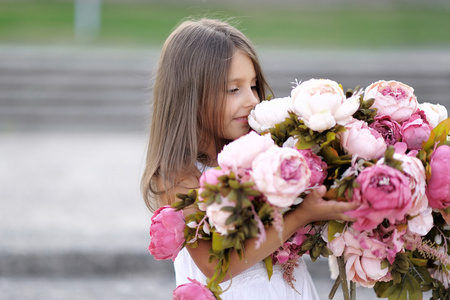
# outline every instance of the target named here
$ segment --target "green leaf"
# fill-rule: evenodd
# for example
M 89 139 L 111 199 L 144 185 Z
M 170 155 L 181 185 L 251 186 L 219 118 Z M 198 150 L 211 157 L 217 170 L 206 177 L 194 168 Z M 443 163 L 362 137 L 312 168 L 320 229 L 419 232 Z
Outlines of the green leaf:
M 322 256 L 327 257 L 328 257 L 334 253 L 325 245 L 322 247 L 321 254 Z
M 273 274 L 273 263 L 272 258 L 273 257 L 269 256 L 265 258 L 264 261 L 267 271 L 268 275 L 268 279 L 270 280 Z
M 235 214 L 233 214 L 229 216 L 226 221 L 225 225 L 229 225 L 236 222 L 238 220 L 239 216 Z
M 192 200 L 196 200 L 197 198 L 197 194 L 198 194 L 196 189 L 192 189 L 188 191 L 188 197 Z
M 450 118 L 447 118 L 441 122 L 432 130 L 429 138 L 427 142 L 425 142 L 422 146 L 422 150 L 428 151 L 433 150 L 435 144 L 438 144 L 438 146 L 446 142 L 447 137 L 450 131 Z
M 337 133 L 330 131 L 326 133 L 326 142 L 330 142 L 336 139 L 336 134 Z
M 243 208 L 248 208 L 252 206 L 252 202 L 246 197 L 245 196 L 241 197 L 241 204 Z
M 427 284 L 429 284 L 435 281 L 431 276 L 429 272 L 427 267 L 416 267 L 415 269 L 420 276 L 423 281 Z
M 384 259 L 386 260 L 383 260 L 381 263 L 381 267 L 379 268 L 383 269 L 387 267 L 389 267 L 389 265 L 390 265 L 388 260 Z
M 309 141 L 308 142 L 305 138 L 301 138 L 301 136 L 296 144 L 296 147 L 301 150 L 303 150 L 310 149 L 314 144 L 315 146 L 315 142 L 311 140 Z
M 229 201 L 234 202 L 236 202 L 238 198 L 238 194 L 237 190 L 234 189 L 230 191 L 227 196 Z
M 415 278 L 409 273 L 407 273 L 404 279 L 407 293 L 409 297 L 405 299 L 414 300 L 421 300 L 422 298 L 422 293 L 420 285 L 416 278 Z
M 419 279 L 414 277 L 409 273 L 405 273 L 399 282 L 394 285 L 392 281 L 385 283 L 377 283 L 375 287 L 375 291 L 378 297 L 388 297 L 389 300 L 421 300 L 423 297 Z M 391 286 L 388 284 L 393 284 Z
M 339 155 L 337 151 L 334 148 L 330 147 L 326 147 L 322 149 L 321 153 L 324 158 L 325 162 L 329 163 L 334 161 L 339 160 Z
M 394 158 L 395 150 L 393 146 L 389 146 L 386 150 L 385 152 L 384 159 L 384 164 L 389 166 L 402 172 L 403 172 L 402 163 L 402 161 L 395 159 Z
M 233 213 L 235 210 L 235 208 L 231 206 L 227 206 L 223 207 L 219 210 L 228 212 Z
M 378 298 L 386 298 L 393 294 L 395 292 L 396 286 L 393 285 L 392 281 L 388 281 L 390 282 L 377 282 L 374 287 L 374 290 Z
M 243 189 L 244 187 L 244 189 L 253 187 L 255 184 L 254 182 L 250 181 L 245 181 L 247 182 L 243 182 L 241 185 Z
M 224 236 L 223 236 L 217 232 L 213 232 L 212 235 L 212 250 L 214 253 L 218 253 L 224 250 L 225 249 L 224 244 Z
M 244 194 L 248 196 L 253 196 L 257 197 L 261 195 L 261 192 L 257 191 L 258 190 L 249 189 L 247 190 L 246 191 L 245 189 Z
M 443 210 L 445 214 L 450 214 L 450 207 L 448 207 L 444 209 Z
M 337 196 L 340 197 L 344 197 L 345 195 L 345 191 L 347 190 L 348 186 L 344 184 L 343 184 L 339 186 L 337 190 Z
M 328 240 L 330 241 L 334 240 L 336 232 L 337 233 L 342 233 L 345 227 L 345 225 L 344 223 L 340 223 L 334 220 L 330 220 L 328 223 Z
M 426 267 L 427 265 L 428 260 L 427 259 L 413 258 L 408 259 L 416 266 L 422 267 Z
M 238 181 L 236 180 L 229 180 L 228 182 L 229 186 L 233 189 L 239 189 L 240 187 L 240 185 Z
M 363 103 L 363 107 L 365 108 L 369 108 L 374 104 L 375 100 L 375 98 L 370 98 L 366 100 Z

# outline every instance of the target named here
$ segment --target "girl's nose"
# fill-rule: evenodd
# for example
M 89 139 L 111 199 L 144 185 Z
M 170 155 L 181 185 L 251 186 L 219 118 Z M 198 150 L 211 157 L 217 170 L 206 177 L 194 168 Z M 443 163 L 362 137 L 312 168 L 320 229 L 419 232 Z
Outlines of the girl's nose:
M 252 89 L 251 89 L 248 94 L 246 98 L 246 106 L 251 107 L 253 107 L 252 108 L 256 106 L 256 104 L 260 103 L 260 100 L 258 94 Z

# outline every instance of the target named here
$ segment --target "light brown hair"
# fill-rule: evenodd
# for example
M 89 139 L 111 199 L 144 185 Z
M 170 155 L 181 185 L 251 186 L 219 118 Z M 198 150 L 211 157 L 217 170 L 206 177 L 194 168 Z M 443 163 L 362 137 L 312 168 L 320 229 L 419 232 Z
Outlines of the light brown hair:
M 232 55 L 236 50 L 240 50 L 252 60 L 257 78 L 257 92 L 261 100 L 265 98 L 266 83 L 257 57 L 251 42 L 237 29 L 226 22 L 204 18 L 197 21 L 184 21 L 171 33 L 164 44 L 157 68 L 153 94 L 153 108 L 150 127 L 150 134 L 147 152 L 146 165 L 141 182 L 141 188 L 146 205 L 152 211 L 162 204 L 157 198 L 161 194 L 169 192 L 184 178 L 195 175 L 195 161 L 207 164 L 215 159 L 207 156 L 206 150 L 212 141 L 218 153 L 228 141 L 219 138 L 223 136 L 223 114 L 225 107 L 225 94 Z M 164 188 L 155 185 L 157 180 L 164 183 Z

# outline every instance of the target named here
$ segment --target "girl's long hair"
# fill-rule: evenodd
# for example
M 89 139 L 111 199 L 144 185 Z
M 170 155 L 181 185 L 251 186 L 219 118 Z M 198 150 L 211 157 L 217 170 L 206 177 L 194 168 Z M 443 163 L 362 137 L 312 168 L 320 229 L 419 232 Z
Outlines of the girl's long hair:
M 262 73 L 258 59 L 251 43 L 239 30 L 225 22 L 212 19 L 201 19 L 197 21 L 185 21 L 174 30 L 164 44 L 157 68 L 153 93 L 153 108 L 150 127 L 150 134 L 147 152 L 146 165 L 141 182 L 143 196 L 148 209 L 153 210 L 162 205 L 160 196 L 173 190 L 182 180 L 195 174 L 195 165 L 197 161 L 207 164 L 215 159 L 207 156 L 207 149 L 212 143 L 218 153 L 228 141 L 218 138 L 223 136 L 223 113 L 225 109 L 225 95 L 228 73 L 233 53 L 237 50 L 242 51 L 252 60 L 257 78 L 257 91 L 260 99 L 265 99 L 266 81 Z

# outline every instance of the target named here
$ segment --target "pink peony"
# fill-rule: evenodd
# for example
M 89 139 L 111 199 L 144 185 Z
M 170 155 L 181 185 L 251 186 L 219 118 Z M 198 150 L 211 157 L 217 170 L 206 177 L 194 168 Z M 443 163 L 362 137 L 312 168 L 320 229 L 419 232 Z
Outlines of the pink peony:
M 303 155 L 299 153 L 296 149 L 288 148 L 282 148 L 275 146 L 265 152 L 257 156 L 253 162 L 252 167 L 253 171 L 252 176 L 258 190 L 266 196 L 269 203 L 275 206 L 285 208 L 291 206 L 299 195 L 306 190 L 309 184 L 311 176 L 311 172 L 307 162 Z
M 358 283 L 362 286 L 369 288 L 373 287 L 377 281 L 390 281 L 388 280 L 381 280 L 388 275 L 388 269 L 387 267 L 383 269 L 381 267 L 382 260 L 375 257 L 360 255 L 356 253 L 350 253 L 345 255 L 346 259 L 346 268 L 347 278 L 352 281 Z
M 198 195 L 199 194 L 201 199 L 204 200 L 201 196 L 201 194 L 204 190 L 204 188 L 206 184 L 213 185 L 217 185 L 219 182 L 218 178 L 223 175 L 228 174 L 228 173 L 221 169 L 210 169 L 204 172 L 203 172 L 199 180 L 200 187 L 198 191 Z M 200 204 L 200 209 L 204 211 L 203 207 L 203 203 L 201 206 Z
M 390 264 L 394 263 L 397 253 L 402 252 L 404 248 L 405 242 L 403 238 L 407 232 L 405 229 L 394 224 L 393 224 L 388 227 L 385 227 L 382 225 L 378 227 L 379 229 L 378 231 L 374 231 L 374 237 L 381 241 L 386 245 L 384 250 L 381 250 L 385 253 L 386 257 Z
M 232 171 L 239 175 L 251 169 L 253 161 L 257 155 L 265 151 L 275 144 L 269 135 L 262 136 L 254 132 L 250 132 L 225 146 L 222 151 L 218 155 L 218 165 L 225 171 Z
M 357 156 L 367 160 L 373 159 L 377 159 L 383 156 L 386 149 L 386 144 L 383 138 L 380 133 L 373 129 L 369 127 L 366 122 L 359 120 L 355 120 L 345 126 L 346 131 L 339 133 L 340 141 L 342 146 L 346 152 L 352 154 L 353 156 Z
M 447 290 L 450 286 L 450 277 L 448 271 L 446 267 L 441 265 L 439 265 L 437 266 L 429 269 L 430 275 L 432 278 L 442 283 L 442 284 Z
M 394 145 L 402 139 L 401 126 L 397 122 L 392 120 L 389 116 L 378 116 L 374 118 L 374 122 L 370 124 L 370 128 L 372 128 L 379 132 L 384 139 L 387 145 Z
M 316 228 L 309 224 L 302 228 L 301 228 L 288 239 L 284 244 L 284 245 L 271 254 L 274 266 L 277 263 L 281 264 L 285 263 L 290 260 L 296 260 L 300 257 L 297 253 L 301 250 L 301 246 L 308 237 L 307 234 L 312 235 L 316 234 Z
M 309 187 L 313 187 L 317 185 L 322 185 L 327 176 L 327 164 L 318 156 L 312 152 L 313 151 L 309 149 L 307 150 L 298 150 L 305 158 L 308 164 L 308 166 L 311 172 L 311 178 L 309 183 Z
M 414 94 L 414 89 L 407 85 L 397 81 L 386 81 L 382 80 L 371 84 L 365 89 L 364 101 L 373 97 L 375 101 L 371 108 L 377 108 L 377 115 L 382 116 L 386 115 L 391 117 L 391 119 L 398 122 L 402 122 L 410 118 L 410 117 L 416 110 L 418 105 L 416 96 Z
M 172 259 L 174 261 L 185 241 L 184 233 L 185 221 L 184 216 L 182 211 L 177 211 L 168 205 L 161 207 L 153 214 L 151 219 L 150 234 L 150 244 L 148 248 L 150 253 L 158 260 Z
M 222 235 L 226 235 L 229 230 L 234 230 L 236 226 L 232 223 L 230 224 L 226 224 L 227 219 L 231 216 L 232 212 L 221 210 L 225 207 L 235 207 L 235 203 L 230 201 L 229 201 L 227 197 L 222 197 L 220 204 L 216 202 L 212 203 L 212 204 L 207 206 L 206 211 L 206 215 L 208 216 L 210 225 L 215 227 L 216 231 Z
M 205 286 L 196 280 L 188 278 L 188 280 L 192 282 L 180 285 L 174 290 L 173 295 L 173 300 L 214 300 L 216 299 L 213 293 Z
M 199 180 L 200 186 L 200 187 L 204 187 L 205 185 L 206 184 L 215 185 L 219 183 L 219 182 L 218 178 L 228 173 L 223 170 L 219 169 L 210 169 L 202 173 L 202 174 Z
M 376 281 L 381 281 L 388 277 L 388 268 L 381 268 L 381 263 L 387 256 L 386 248 L 388 245 L 376 237 L 372 237 L 368 236 L 368 232 L 361 233 L 352 228 L 349 228 L 332 241 L 327 244 L 335 256 L 339 256 L 344 255 L 346 262 L 346 271 L 348 279 L 358 283 L 365 287 L 373 287 Z
M 410 210 L 407 213 L 412 216 L 419 214 L 428 207 L 428 200 L 425 194 L 426 182 L 425 169 L 422 163 L 418 158 L 411 156 L 398 154 L 394 154 L 394 158 L 402 161 L 402 167 L 403 171 L 407 176 L 409 180 L 411 193 L 412 203 Z
M 408 155 L 397 153 L 395 153 L 393 158 L 398 160 L 402 162 L 402 168 L 404 173 L 409 180 L 409 184 L 411 192 L 411 200 L 412 202 L 410 210 L 408 211 L 408 215 L 415 216 L 419 214 L 428 207 L 428 200 L 425 194 L 426 181 L 425 170 L 421 161 L 417 158 L 408 154 Z M 378 165 L 384 164 L 384 157 L 377 162 Z
M 431 169 L 431 177 L 429 178 L 426 190 L 430 206 L 435 209 L 444 209 L 450 206 L 450 146 L 446 145 L 441 145 L 432 154 L 430 163 Z
M 419 150 L 422 148 L 422 142 L 427 141 L 430 135 L 432 129 L 428 122 L 424 113 L 420 110 L 412 115 L 410 119 L 402 123 L 402 131 L 403 141 L 408 145 L 408 149 Z
M 356 181 L 360 186 L 353 190 L 353 197 L 350 201 L 355 201 L 361 205 L 358 208 L 346 213 L 358 219 L 352 226 L 357 230 L 370 230 L 376 228 L 384 219 L 388 219 L 392 225 L 399 221 L 403 221 L 412 204 L 411 195 L 408 178 L 401 172 L 387 165 L 374 165 L 363 170 L 358 176 Z
M 423 210 L 417 215 L 411 219 L 408 220 L 408 228 L 407 228 L 410 233 L 417 234 L 421 236 L 424 236 L 431 230 L 433 226 L 433 222 L 432 209 L 429 207 Z
M 320 132 L 334 127 L 336 124 L 345 125 L 352 119 L 352 115 L 358 110 L 360 103 L 359 98 L 361 94 L 357 93 L 350 98 L 346 99 L 343 91 L 339 84 L 334 81 L 326 79 L 311 79 L 300 84 L 291 91 L 291 95 L 294 107 L 294 112 L 312 130 Z

